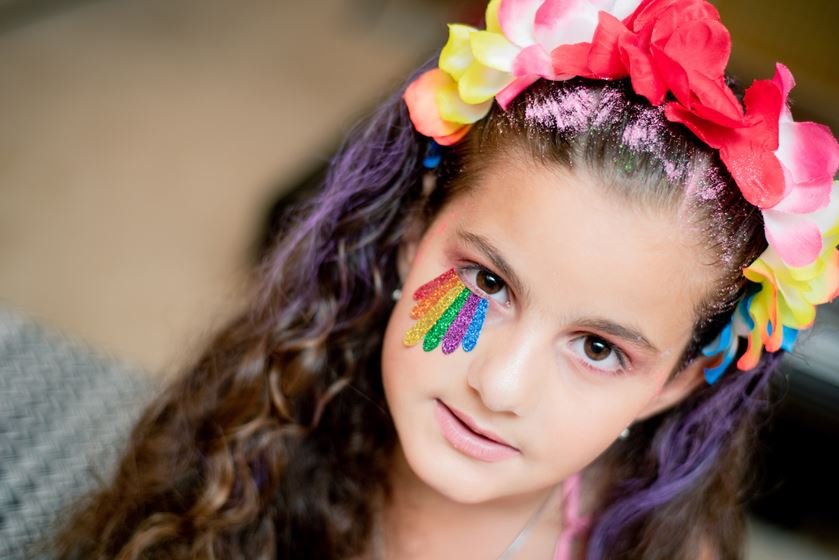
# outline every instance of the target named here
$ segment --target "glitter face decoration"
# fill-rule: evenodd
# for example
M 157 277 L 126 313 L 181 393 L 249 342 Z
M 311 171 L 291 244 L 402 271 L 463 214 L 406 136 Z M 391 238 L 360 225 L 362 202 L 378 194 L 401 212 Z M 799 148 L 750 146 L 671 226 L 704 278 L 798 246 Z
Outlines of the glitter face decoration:
M 451 354 L 461 345 L 466 352 L 471 351 L 476 345 L 482 330 L 488 306 L 488 300 L 475 295 L 461 280 L 454 269 L 450 269 L 434 279 L 419 287 L 412 296 L 416 303 L 411 312 L 411 317 L 417 321 L 408 331 L 403 339 L 405 346 L 414 346 L 423 340 L 423 351 L 430 352 L 442 344 L 443 354 Z

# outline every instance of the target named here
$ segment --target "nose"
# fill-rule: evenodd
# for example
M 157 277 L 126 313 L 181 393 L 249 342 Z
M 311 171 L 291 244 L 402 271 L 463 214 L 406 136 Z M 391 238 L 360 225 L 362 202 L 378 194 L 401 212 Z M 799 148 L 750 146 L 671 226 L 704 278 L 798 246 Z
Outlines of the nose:
M 535 406 L 539 398 L 540 378 L 547 369 L 550 352 L 545 342 L 532 332 L 523 331 L 515 332 L 496 330 L 493 335 L 481 341 L 473 351 L 476 355 L 470 364 L 467 373 L 467 384 L 477 392 L 486 407 L 495 412 L 509 412 L 519 415 L 524 415 Z

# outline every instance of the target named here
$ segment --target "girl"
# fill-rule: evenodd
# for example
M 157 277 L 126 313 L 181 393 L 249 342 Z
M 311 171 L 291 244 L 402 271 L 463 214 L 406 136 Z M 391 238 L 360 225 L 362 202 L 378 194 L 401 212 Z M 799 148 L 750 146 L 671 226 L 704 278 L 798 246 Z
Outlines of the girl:
M 839 222 L 836 175 L 839 147 L 826 126 L 794 122 L 785 104 L 793 76 L 780 64 L 774 79 L 754 82 L 740 102 L 723 77 L 731 42 L 713 7 L 703 0 L 491 1 L 485 31 L 454 24 L 436 67 L 419 73 L 358 130 L 333 162 L 323 190 L 306 204 L 261 265 L 248 305 L 140 418 L 112 481 L 87 499 L 56 541 L 62 558 L 510 559 L 515 558 L 737 558 L 743 535 L 741 483 L 770 375 L 800 330 L 811 325 L 816 307 L 837 293 Z

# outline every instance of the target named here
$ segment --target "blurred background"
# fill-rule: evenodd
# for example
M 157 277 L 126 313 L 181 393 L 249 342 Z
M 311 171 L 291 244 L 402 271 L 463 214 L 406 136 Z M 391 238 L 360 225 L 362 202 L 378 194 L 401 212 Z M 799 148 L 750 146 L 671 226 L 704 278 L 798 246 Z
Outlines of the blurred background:
M 114 405 L 131 415 L 133 390 L 145 391 L 176 370 L 238 303 L 250 269 L 282 213 L 283 204 L 313 185 L 348 128 L 446 41 L 446 21 L 480 22 L 484 1 L 402 0 L 0 0 L 0 369 L 0 418 L 11 418 L 27 429 L 0 428 L 0 558 L 15 554 L 14 542 L 34 538 L 59 502 L 42 480 L 79 472 L 69 491 L 87 485 L 83 456 L 108 457 L 128 423 L 109 425 L 101 443 L 87 441 L 67 453 L 78 459 L 58 469 L 58 451 L 85 426 L 103 431 L 100 418 L 89 415 L 75 424 L 50 419 L 57 409 L 79 417 L 85 395 L 72 389 L 72 379 L 82 379 L 107 399 L 115 379 L 123 388 Z M 750 560 L 839 558 L 839 383 L 839 308 L 825 309 L 775 385 L 776 413 L 764 430 L 759 465 L 760 493 L 751 510 Z M 792 94 L 796 119 L 823 121 L 839 132 L 839 50 L 835 36 L 839 5 L 835 0 L 719 0 L 715 2 L 733 36 L 732 71 L 744 82 L 773 75 L 775 59 L 788 64 L 799 82 Z M 35 374 L 46 379 L 67 375 L 67 383 L 33 385 Z M 66 392 L 63 399 L 39 390 L 40 386 Z

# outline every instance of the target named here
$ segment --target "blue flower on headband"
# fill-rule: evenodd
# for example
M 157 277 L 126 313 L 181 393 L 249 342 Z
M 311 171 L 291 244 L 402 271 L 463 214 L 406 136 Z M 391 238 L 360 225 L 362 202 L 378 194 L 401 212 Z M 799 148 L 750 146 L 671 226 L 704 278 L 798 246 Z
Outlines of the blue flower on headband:
M 755 291 L 741 299 L 734 311 L 730 320 L 725 326 L 717 338 L 702 350 L 702 354 L 708 357 L 722 355 L 719 363 L 715 367 L 705 368 L 704 372 L 706 380 L 709 384 L 715 383 L 728 368 L 735 358 L 739 347 L 739 341 L 741 337 L 748 337 L 749 333 L 753 330 L 755 325 L 748 311 L 751 302 L 757 292 Z M 780 349 L 787 351 L 792 351 L 799 332 L 798 330 L 788 327 L 783 327 L 783 338 Z

